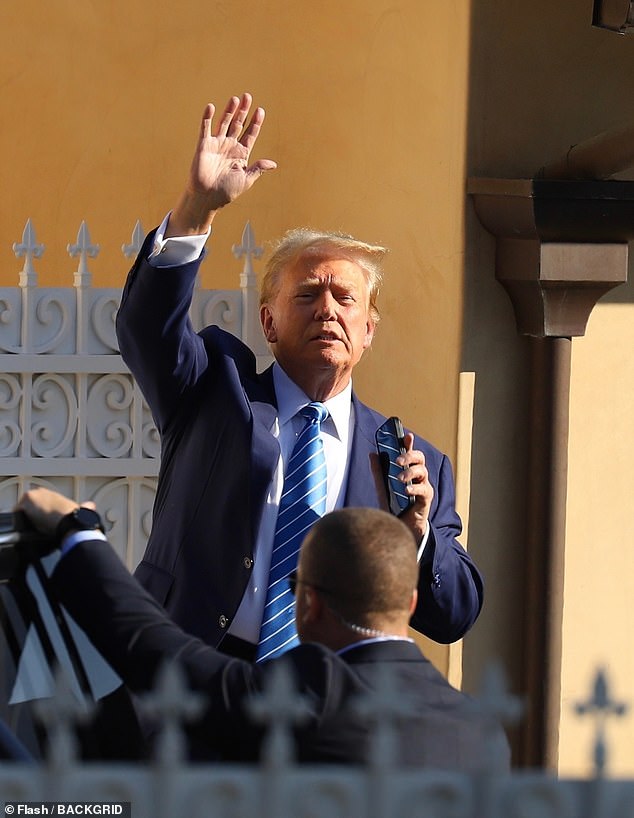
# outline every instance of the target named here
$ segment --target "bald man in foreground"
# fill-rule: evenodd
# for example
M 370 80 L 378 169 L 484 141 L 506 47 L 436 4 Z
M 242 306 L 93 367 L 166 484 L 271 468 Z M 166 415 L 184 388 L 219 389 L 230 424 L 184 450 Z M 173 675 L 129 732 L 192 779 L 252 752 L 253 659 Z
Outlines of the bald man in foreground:
M 411 701 L 411 713 L 397 724 L 398 762 L 403 765 L 469 771 L 486 768 L 504 772 L 509 766 L 508 744 L 502 728 L 469 711 L 469 697 L 451 687 L 408 636 L 408 623 L 417 599 L 418 568 L 415 541 L 410 530 L 394 516 L 380 510 L 352 508 L 331 512 L 316 523 L 302 544 L 297 570 L 289 579 L 296 598 L 297 629 L 301 644 L 281 657 L 254 665 L 221 653 L 180 629 L 131 575 L 104 538 L 98 514 L 55 492 L 40 487 L 24 494 L 17 506 L 62 552 L 52 577 L 52 588 L 66 608 L 129 687 L 138 693 L 152 688 L 158 668 L 167 660 L 178 660 L 192 689 L 207 694 L 209 703 L 201 720 L 189 734 L 191 756 L 197 758 L 248 761 L 257 760 L 265 731 L 250 720 L 246 705 L 261 691 L 278 665 L 288 666 L 309 706 L 309 718 L 294 730 L 300 762 L 365 763 L 369 758 L 373 724 L 350 704 L 377 687 L 386 668 L 393 674 L 398 699 Z

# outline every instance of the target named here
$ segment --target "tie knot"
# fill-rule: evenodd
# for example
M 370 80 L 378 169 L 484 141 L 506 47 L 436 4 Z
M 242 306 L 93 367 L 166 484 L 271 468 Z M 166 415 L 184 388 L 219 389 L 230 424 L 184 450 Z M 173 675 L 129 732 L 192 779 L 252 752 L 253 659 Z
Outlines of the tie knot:
M 300 414 L 307 419 L 312 421 L 316 421 L 321 424 L 328 416 L 328 410 L 325 405 L 319 402 L 311 402 L 300 409 Z

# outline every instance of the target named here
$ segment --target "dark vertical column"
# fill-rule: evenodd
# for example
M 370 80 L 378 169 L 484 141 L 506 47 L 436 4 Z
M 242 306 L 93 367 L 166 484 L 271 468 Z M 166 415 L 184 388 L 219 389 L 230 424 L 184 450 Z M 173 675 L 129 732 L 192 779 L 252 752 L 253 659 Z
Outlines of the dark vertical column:
M 528 465 L 526 597 L 525 640 L 525 671 L 528 711 L 523 725 L 522 764 L 528 766 L 544 766 L 555 769 L 557 764 L 561 679 L 561 638 L 563 606 L 568 451 L 571 338 L 531 338 L 531 375 L 532 379 Z

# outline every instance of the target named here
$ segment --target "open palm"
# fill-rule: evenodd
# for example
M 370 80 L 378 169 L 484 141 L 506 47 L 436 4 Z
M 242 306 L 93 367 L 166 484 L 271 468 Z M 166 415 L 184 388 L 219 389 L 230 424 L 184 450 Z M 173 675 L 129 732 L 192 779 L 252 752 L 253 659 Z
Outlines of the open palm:
M 271 160 L 261 159 L 249 165 L 250 154 L 259 134 L 264 117 L 264 109 L 256 108 L 247 127 L 244 127 L 251 104 L 251 95 L 243 94 L 242 98 L 232 97 L 227 104 L 217 124 L 213 126 L 215 108 L 212 103 L 207 105 L 203 114 L 198 142 L 190 170 L 190 190 L 194 195 L 205 198 L 209 207 L 215 209 L 223 206 L 234 200 L 251 187 L 263 172 L 275 168 L 277 164 Z

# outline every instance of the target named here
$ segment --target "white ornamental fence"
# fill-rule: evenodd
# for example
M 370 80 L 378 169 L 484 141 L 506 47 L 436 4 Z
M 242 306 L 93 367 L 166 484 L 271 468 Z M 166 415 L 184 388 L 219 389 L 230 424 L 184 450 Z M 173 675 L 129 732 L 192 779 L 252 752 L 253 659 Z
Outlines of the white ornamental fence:
M 76 759 L 73 725 L 86 719 L 86 707 L 59 681 L 56 697 L 36 703 L 38 712 L 49 734 L 45 760 L 34 764 L 0 762 L 0 810 L 8 814 L 111 814 L 136 818 L 634 818 L 634 780 L 609 780 L 606 775 L 606 719 L 623 715 L 625 708 L 611 699 L 604 675 L 598 672 L 589 701 L 577 705 L 578 716 L 594 716 L 596 723 L 593 745 L 588 748 L 593 760 L 593 773 L 587 778 L 563 779 L 541 770 L 515 770 L 507 774 L 491 772 L 485 741 L 480 769 L 469 774 L 452 771 L 404 769 L 395 763 L 391 738 L 395 719 L 404 717 L 402 704 L 387 681 L 376 691 L 357 703 L 373 714 L 375 726 L 367 766 L 301 765 L 295 763 L 292 728 L 301 718 L 305 704 L 283 675 L 272 676 L 270 687 L 252 702 L 252 712 L 268 731 L 259 764 L 192 764 L 185 761 L 182 725 L 202 710 L 203 700 L 185 689 L 176 668 L 166 668 L 155 690 L 139 701 L 163 724 L 153 761 L 141 763 L 82 763 Z M 481 696 L 468 709 L 502 720 L 518 714 L 517 702 L 506 694 L 497 671 L 487 673 Z M 25 812 L 24 804 L 35 810 L 45 806 L 48 812 Z
M 81 500 L 94 500 L 103 515 L 110 540 L 131 569 L 142 557 L 149 532 L 160 455 L 157 431 L 141 394 L 119 354 L 114 322 L 121 295 L 119 288 L 92 288 L 88 261 L 99 253 L 99 247 L 92 244 L 86 222 L 82 222 L 75 243 L 68 245 L 68 254 L 78 260 L 71 287 L 39 288 L 34 263 L 43 253 L 30 220 L 26 224 L 21 242 L 13 244 L 15 255 L 24 259 L 17 287 L 0 287 L 0 510 L 9 510 L 23 491 L 30 486 L 45 485 Z M 233 246 L 234 255 L 243 261 L 239 287 L 234 290 L 196 290 L 190 314 L 197 330 L 212 322 L 242 338 L 256 352 L 261 369 L 271 360 L 259 326 L 257 286 L 252 261 L 262 253 L 247 222 L 240 243 Z M 122 269 L 130 265 L 145 238 L 141 224 L 137 221 L 129 243 L 122 246 Z

